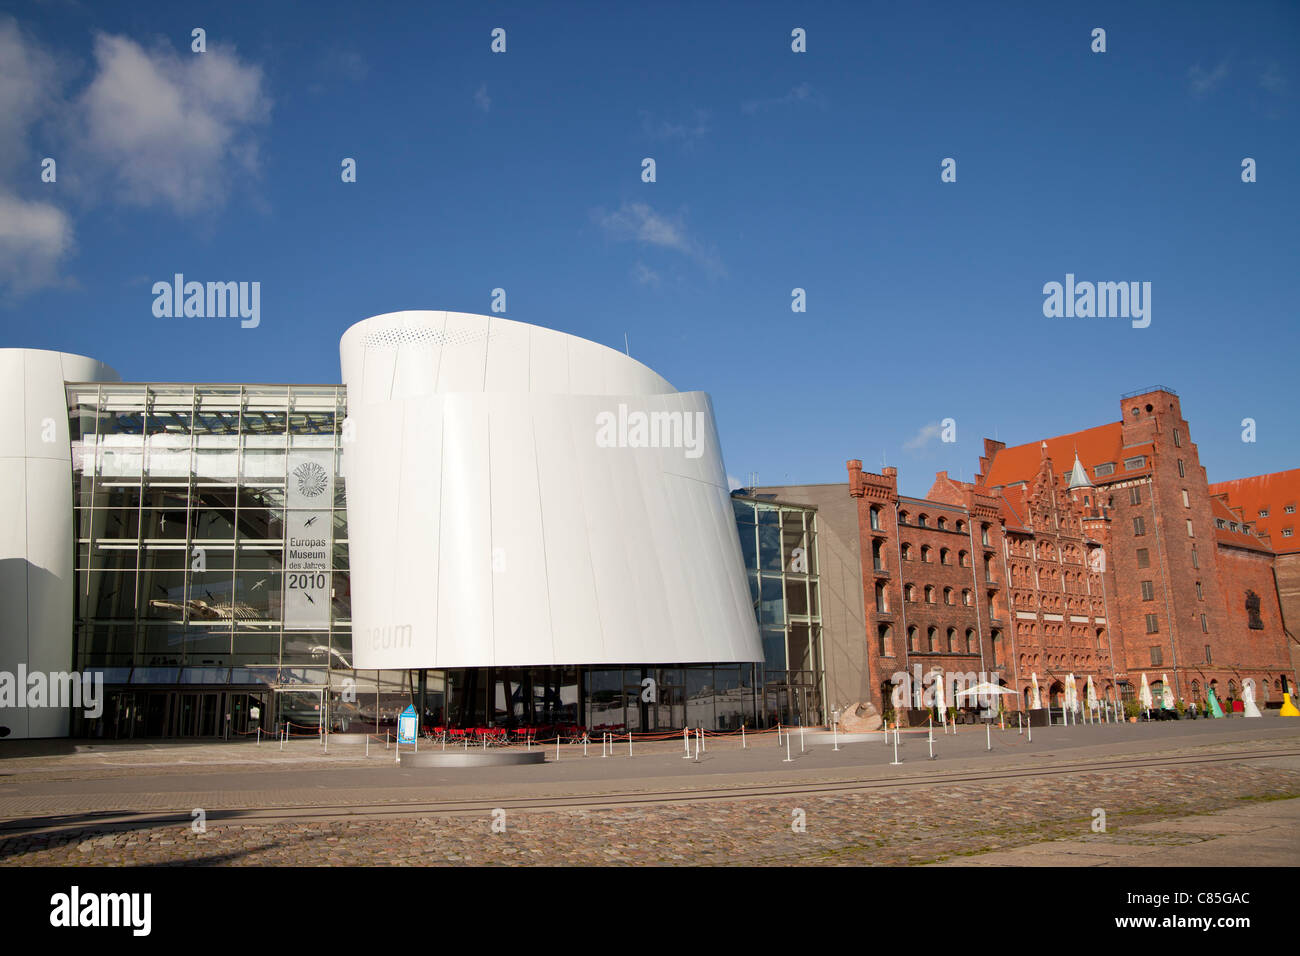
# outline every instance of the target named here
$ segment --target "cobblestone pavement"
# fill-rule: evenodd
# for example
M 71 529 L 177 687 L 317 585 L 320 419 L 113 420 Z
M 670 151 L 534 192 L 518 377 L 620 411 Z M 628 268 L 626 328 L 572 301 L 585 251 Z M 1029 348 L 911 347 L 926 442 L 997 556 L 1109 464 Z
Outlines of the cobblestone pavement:
M 1148 825 L 1267 801 L 1300 797 L 1300 767 L 1293 762 L 1280 765 L 1245 762 L 1203 767 L 1121 770 L 960 783 L 939 787 L 675 803 L 629 808 L 508 812 L 503 833 L 494 833 L 491 814 L 435 815 L 397 820 L 289 821 L 258 825 L 212 824 L 201 835 L 182 824 L 113 832 L 88 829 L 9 837 L 0 841 L 0 865 L 111 866 L 161 864 L 264 866 L 287 865 L 672 865 L 676 864 L 823 865 L 896 865 L 955 861 L 967 856 L 1065 838 L 1139 846 L 1189 846 L 1213 837 L 1214 826 Z M 1092 833 L 1093 809 L 1106 810 L 1107 833 Z M 806 832 L 794 832 L 795 810 L 803 810 Z

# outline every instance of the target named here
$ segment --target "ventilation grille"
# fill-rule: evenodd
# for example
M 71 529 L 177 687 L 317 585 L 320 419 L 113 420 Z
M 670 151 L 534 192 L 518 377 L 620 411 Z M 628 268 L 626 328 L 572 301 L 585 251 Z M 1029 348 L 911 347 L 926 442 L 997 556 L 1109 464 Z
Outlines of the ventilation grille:
M 496 335 L 480 329 L 459 329 L 448 332 L 443 330 L 429 327 L 393 327 L 367 333 L 362 338 L 363 348 L 397 348 L 404 345 L 410 345 L 427 347 L 444 346 L 464 346 L 484 343 Z

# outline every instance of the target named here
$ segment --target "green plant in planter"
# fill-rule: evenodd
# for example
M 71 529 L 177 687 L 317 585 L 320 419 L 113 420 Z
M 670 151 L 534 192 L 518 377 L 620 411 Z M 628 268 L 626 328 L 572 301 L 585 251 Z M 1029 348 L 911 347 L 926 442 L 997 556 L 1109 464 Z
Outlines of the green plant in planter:
M 1180 717 L 1180 718 L 1185 715 L 1187 708 L 1185 701 L 1180 698 L 1176 701 L 1175 708 Z
M 1140 703 L 1136 700 L 1129 700 L 1124 703 L 1124 712 L 1126 717 L 1135 717 L 1140 716 L 1141 712 Z

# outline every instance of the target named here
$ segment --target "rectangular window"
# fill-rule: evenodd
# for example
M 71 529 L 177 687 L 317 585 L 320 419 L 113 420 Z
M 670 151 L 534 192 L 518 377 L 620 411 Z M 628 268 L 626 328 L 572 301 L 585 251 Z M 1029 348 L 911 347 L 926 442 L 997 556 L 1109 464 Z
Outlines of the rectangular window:
M 1260 509 L 1258 513 L 1258 517 L 1265 518 L 1269 516 L 1269 512 L 1268 509 Z
M 1183 459 L 1178 459 L 1177 462 L 1178 470 L 1180 478 L 1185 477 L 1185 468 Z
M 1293 533 L 1293 528 L 1284 528 L 1282 531 L 1282 537 L 1287 538 L 1292 537 Z
M 1182 498 L 1183 504 L 1185 508 L 1190 508 L 1189 494 L 1187 490 L 1183 488 L 1182 493 Z
M 1212 663 L 1212 658 L 1211 645 L 1205 645 L 1205 661 L 1207 664 Z
M 1141 490 L 1139 486 L 1134 486 L 1130 488 L 1130 503 L 1133 505 L 1137 505 L 1141 504 Z
M 1192 559 L 1192 564 L 1193 568 L 1199 569 L 1199 562 L 1197 549 L 1193 546 L 1191 555 Z
M 1148 549 L 1138 549 L 1136 553 L 1138 568 L 1144 568 L 1149 567 L 1149 553 Z
M 1135 536 L 1140 536 L 1145 534 L 1144 519 L 1140 516 L 1133 517 L 1133 527 Z
M 1208 633 L 1208 624 L 1207 617 L 1204 613 L 1200 615 L 1201 625 L 1203 633 Z
M 1174 443 L 1176 447 L 1181 447 L 1182 442 L 1181 437 L 1181 433 L 1179 429 L 1174 429 L 1173 431 Z
M 1150 580 L 1145 580 L 1141 582 L 1141 592 L 1143 601 L 1150 601 L 1154 599 L 1154 591 L 1153 582 Z
M 1200 581 L 1196 581 L 1196 591 L 1198 600 L 1203 600 L 1203 594 L 1202 585 Z
M 1158 646 L 1152 646 L 1150 649 L 1151 665 L 1154 667 L 1163 665 L 1162 647 Z
M 1155 614 L 1145 614 L 1146 632 L 1149 634 L 1158 633 L 1158 616 Z
M 1284 513 L 1289 514 L 1295 513 L 1295 504 L 1289 504 L 1284 507 Z
M 1113 474 L 1115 467 L 1114 463 L 1105 463 L 1097 466 L 1094 470 L 1094 475 L 1097 477 L 1108 476 Z
M 1193 524 L 1191 519 L 1187 519 L 1186 524 L 1188 537 L 1194 537 Z
M 1145 466 L 1145 456 L 1135 456 L 1124 461 L 1125 470 L 1130 470 L 1139 469 Z

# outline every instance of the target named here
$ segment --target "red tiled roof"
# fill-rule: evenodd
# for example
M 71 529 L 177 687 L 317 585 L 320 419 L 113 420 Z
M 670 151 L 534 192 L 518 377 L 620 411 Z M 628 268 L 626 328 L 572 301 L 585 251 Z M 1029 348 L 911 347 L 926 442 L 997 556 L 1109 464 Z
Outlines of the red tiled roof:
M 1300 468 L 1286 471 L 1216 483 L 1209 486 L 1210 495 L 1224 494 L 1232 507 L 1241 510 L 1244 520 L 1255 524 L 1260 533 L 1268 535 L 1273 550 L 1277 553 L 1300 553 L 1300 512 L 1287 514 L 1284 507 L 1291 505 L 1300 508 Z M 1289 537 L 1283 537 L 1282 531 L 1288 528 L 1294 533 Z M 1258 516 L 1261 509 L 1269 511 L 1267 517 Z
M 1008 530 L 1017 531 L 1028 531 L 1024 518 L 1027 513 L 1025 502 L 1026 488 L 1021 485 L 1015 485 L 996 493 L 999 499 L 1000 513 Z
M 1253 534 L 1241 530 L 1232 531 L 1231 523 L 1237 523 L 1240 530 L 1243 520 L 1237 513 L 1226 505 L 1222 497 L 1211 497 L 1212 514 L 1216 521 L 1215 535 L 1219 542 L 1237 547 L 1266 552 L 1272 551 L 1266 544 Z M 1221 528 L 1217 526 L 1218 519 L 1229 523 L 1227 527 Z
M 1123 457 L 1132 457 L 1134 450 L 1122 449 L 1122 422 L 1114 422 L 1047 439 L 1047 454 L 1052 458 L 1055 471 L 1068 470 L 1072 465 L 1076 453 L 1087 469 L 1090 479 L 1096 481 L 1094 470 L 1097 465 L 1109 462 L 1116 463 L 1115 476 L 1123 474 Z M 1022 481 L 1032 481 L 1038 472 L 1042 458 L 1041 440 L 1003 449 L 996 452 L 984 481 L 987 487 L 1006 486 Z

